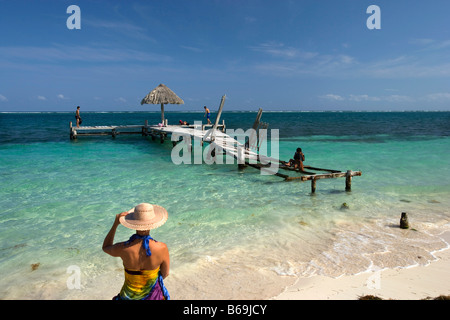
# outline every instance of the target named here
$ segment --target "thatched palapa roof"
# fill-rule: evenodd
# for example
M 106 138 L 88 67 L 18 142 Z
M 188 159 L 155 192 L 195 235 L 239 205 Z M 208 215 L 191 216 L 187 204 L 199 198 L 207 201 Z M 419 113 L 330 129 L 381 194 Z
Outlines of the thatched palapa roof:
M 180 98 L 171 90 L 166 86 L 164 84 L 160 84 L 160 85 L 151 91 L 148 95 L 141 100 L 141 105 L 146 104 L 161 104 L 161 123 L 164 124 L 164 104 L 184 104 L 184 101 Z
M 160 85 L 151 91 L 147 96 L 142 99 L 141 104 L 141 105 L 146 104 L 184 104 L 184 101 L 176 95 L 173 91 L 163 84 L 160 84 Z

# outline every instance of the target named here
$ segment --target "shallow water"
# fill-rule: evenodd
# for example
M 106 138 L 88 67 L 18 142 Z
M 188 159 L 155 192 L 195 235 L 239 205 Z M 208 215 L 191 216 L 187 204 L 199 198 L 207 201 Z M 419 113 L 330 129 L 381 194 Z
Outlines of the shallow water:
M 143 201 L 165 206 L 170 218 L 164 226 L 151 232 L 154 238 L 168 244 L 171 257 L 171 273 L 165 282 L 173 299 L 262 299 L 274 296 L 299 276 L 322 274 L 334 277 L 378 269 L 424 265 L 435 259 L 432 253 L 450 246 L 439 235 L 450 229 L 450 112 L 376 113 L 263 113 L 263 120 L 270 123 L 269 128 L 280 130 L 280 158 L 288 160 L 299 145 L 307 156 L 304 164 L 332 169 L 362 171 L 362 176 L 353 178 L 351 192 L 345 192 L 345 179 L 318 180 L 316 194 L 310 195 L 310 182 L 285 182 L 277 176 L 263 176 L 254 168 L 238 171 L 236 164 L 174 165 L 171 161 L 171 143 L 161 144 L 139 136 L 99 137 L 81 137 L 76 141 L 69 141 L 68 123 L 74 116 L 70 113 L 0 114 L 0 135 L 0 266 L 1 274 L 0 299 L 109 299 L 119 291 L 123 281 L 121 262 L 102 253 L 101 246 L 116 214 L 129 209 Z M 135 124 L 157 121 L 160 113 L 85 113 L 82 125 Z M 249 128 L 252 124 L 256 113 L 223 113 L 228 128 Z M 71 275 L 67 270 L 71 265 L 80 268 L 81 289 L 68 289 L 67 282 Z M 184 119 L 190 121 L 203 119 L 201 113 L 168 113 L 169 123 Z M 408 212 L 412 229 L 404 230 L 398 228 L 401 212 Z M 119 226 L 115 241 L 127 240 L 132 231 Z

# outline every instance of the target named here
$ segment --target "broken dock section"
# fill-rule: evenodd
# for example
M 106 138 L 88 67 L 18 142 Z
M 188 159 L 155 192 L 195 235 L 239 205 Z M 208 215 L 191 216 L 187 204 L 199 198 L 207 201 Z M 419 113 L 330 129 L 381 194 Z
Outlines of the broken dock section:
M 286 181 L 300 181 L 302 182 L 311 181 L 311 193 L 315 194 L 316 190 L 316 184 L 317 180 L 324 179 L 329 179 L 340 178 L 345 177 L 345 191 L 351 191 L 352 181 L 352 177 L 362 175 L 362 171 L 354 171 L 350 170 L 344 171 L 329 169 L 319 168 L 305 165 L 304 170 L 296 169 L 286 166 L 284 161 L 279 161 L 280 163 L 278 169 L 278 171 L 269 173 L 282 178 Z M 246 161 L 244 166 L 249 166 L 255 168 L 259 170 L 267 170 L 270 172 L 268 168 L 272 165 L 264 165 L 260 163 L 251 163 Z M 301 175 L 295 176 L 291 176 L 287 174 L 279 172 L 281 170 L 298 172 Z M 327 173 L 320 173 L 325 172 Z

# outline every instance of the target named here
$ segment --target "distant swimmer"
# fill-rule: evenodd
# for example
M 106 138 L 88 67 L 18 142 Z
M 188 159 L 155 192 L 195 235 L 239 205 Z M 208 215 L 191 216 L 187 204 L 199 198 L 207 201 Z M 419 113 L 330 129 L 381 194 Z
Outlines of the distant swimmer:
M 205 114 L 207 118 L 208 124 L 211 124 L 210 117 L 210 110 L 205 106 L 204 105 L 205 113 Z

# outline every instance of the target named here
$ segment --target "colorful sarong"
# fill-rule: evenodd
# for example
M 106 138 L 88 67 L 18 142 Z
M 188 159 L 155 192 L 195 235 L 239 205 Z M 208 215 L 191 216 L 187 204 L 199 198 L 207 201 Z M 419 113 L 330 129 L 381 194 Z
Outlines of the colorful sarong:
M 125 282 L 119 294 L 113 300 L 170 300 L 170 296 L 163 282 L 163 279 L 160 273 L 160 269 L 158 268 L 154 270 L 133 270 L 125 269 Z

